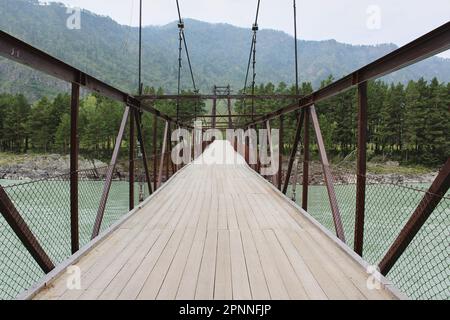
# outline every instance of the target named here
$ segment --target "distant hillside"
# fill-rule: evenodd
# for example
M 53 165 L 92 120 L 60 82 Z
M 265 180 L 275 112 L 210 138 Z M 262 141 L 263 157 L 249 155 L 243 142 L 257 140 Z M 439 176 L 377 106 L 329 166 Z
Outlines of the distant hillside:
M 37 0 L 0 0 L 0 29 L 28 42 L 74 66 L 111 84 L 132 92 L 137 88 L 137 76 L 138 28 L 120 25 L 110 18 L 83 11 L 81 19 L 82 26 L 81 30 L 70 30 L 66 28 L 66 8 L 61 4 L 39 5 Z M 251 38 L 251 34 L 249 30 L 225 24 L 211 24 L 193 20 L 186 20 L 186 35 L 190 49 L 194 71 L 199 85 L 203 91 L 209 90 L 215 84 L 221 85 L 230 83 L 235 89 L 242 88 L 244 80 Z M 397 48 L 392 43 L 375 46 L 354 46 L 330 41 L 299 41 L 300 57 L 300 69 L 302 81 L 311 81 L 316 87 L 331 74 L 338 78 L 380 57 Z M 163 87 L 173 92 L 176 86 L 178 34 L 176 23 L 160 27 L 151 26 L 145 28 L 143 32 L 144 51 L 143 64 L 145 85 Z M 292 83 L 294 78 L 293 38 L 286 33 L 270 30 L 261 30 L 258 35 L 257 52 L 257 82 L 281 82 Z M 59 90 L 68 88 L 65 84 L 0 58 L 0 92 L 23 92 L 34 99 L 44 94 L 53 94 Z M 386 80 L 404 82 L 422 77 L 429 79 L 436 77 L 441 81 L 450 82 L 450 59 L 434 57 L 407 69 L 390 75 Z M 191 87 L 186 64 L 182 83 L 187 88 Z

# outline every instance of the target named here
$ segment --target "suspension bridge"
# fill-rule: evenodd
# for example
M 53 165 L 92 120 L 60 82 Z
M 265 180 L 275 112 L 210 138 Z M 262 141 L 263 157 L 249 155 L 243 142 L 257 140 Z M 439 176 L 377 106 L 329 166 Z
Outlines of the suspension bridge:
M 134 95 L 115 88 L 2 31 L 0 35 L 0 56 L 72 84 L 70 170 L 66 175 L 48 179 L 52 189 L 44 190 L 33 181 L 22 185 L 0 186 L 0 245 L 2 253 L 0 298 L 7 299 L 232 299 L 240 300 L 319 299 L 373 299 L 448 298 L 446 247 L 439 246 L 448 232 L 450 200 L 446 194 L 450 184 L 450 157 L 443 165 L 431 187 L 421 190 L 405 186 L 390 185 L 374 199 L 366 194 L 372 184 L 366 170 L 367 124 L 367 82 L 416 63 L 450 48 L 450 22 L 329 85 L 307 96 L 299 95 L 298 62 L 295 66 L 297 92 L 292 95 L 257 95 L 255 91 L 259 0 L 252 32 L 251 45 L 243 91 L 234 95 L 229 86 L 215 86 L 212 94 L 202 94 L 196 84 L 180 7 L 177 0 L 179 20 L 178 90 L 176 95 L 144 95 L 140 67 L 138 95 Z M 355 182 L 345 188 L 335 183 L 314 104 L 356 87 L 358 91 L 357 166 L 353 174 Z M 122 103 L 124 112 L 110 164 L 106 167 L 79 171 L 78 125 L 81 87 Z M 182 165 L 172 163 L 170 157 L 174 148 L 171 136 L 171 128 L 182 128 L 195 131 L 190 121 L 201 119 L 205 125 L 201 130 L 252 129 L 263 128 L 271 132 L 276 121 L 280 142 L 254 140 L 250 135 L 238 134 L 228 141 L 209 139 L 200 142 L 201 155 L 182 154 L 190 163 Z M 115 214 L 111 204 L 118 191 L 113 186 L 119 181 L 115 170 L 120 154 L 122 141 L 128 129 L 130 134 L 128 188 L 121 189 L 129 198 L 127 209 Z M 311 131 L 314 135 L 321 163 L 326 191 L 320 200 L 327 209 L 319 213 L 311 209 L 310 159 Z M 251 162 L 251 152 L 264 148 L 273 157 L 277 148 L 279 168 L 273 176 L 263 176 L 261 159 Z M 183 101 L 213 101 L 212 114 L 183 118 L 179 109 Z M 142 120 L 143 113 L 153 114 L 153 151 L 145 150 Z M 188 62 L 194 95 L 182 95 L 181 88 L 183 49 Z M 372 208 L 370 216 L 366 214 L 370 205 L 397 200 L 391 198 L 394 191 L 405 202 L 383 215 Z M 47 202 L 45 216 L 39 204 L 27 205 L 23 200 L 33 195 L 46 204 L 46 192 L 59 194 L 58 203 L 51 209 Z M 273 112 L 258 115 L 258 104 L 260 100 L 293 101 Z M 296 114 L 295 141 L 284 140 L 284 119 L 289 114 Z M 176 118 L 165 114 L 152 105 L 159 100 L 176 101 Z M 287 196 L 293 177 L 301 179 L 301 206 Z M 233 113 L 231 101 L 243 101 L 246 114 Z M 227 115 L 217 114 L 218 100 L 227 100 Z M 87 197 L 96 205 L 94 210 L 82 206 Z M 286 143 L 290 145 L 290 155 L 283 167 Z M 156 132 L 159 123 L 164 129 L 161 142 Z M 145 187 L 137 199 L 136 182 Z M 296 61 L 298 61 L 297 30 L 295 22 Z M 81 287 L 71 280 L 79 273 Z M 340 197 L 342 192 L 351 193 L 347 198 Z M 369 222 L 382 227 L 368 228 Z M 427 284 L 420 282 L 421 277 L 429 279 Z M 136 159 L 137 148 L 142 156 Z

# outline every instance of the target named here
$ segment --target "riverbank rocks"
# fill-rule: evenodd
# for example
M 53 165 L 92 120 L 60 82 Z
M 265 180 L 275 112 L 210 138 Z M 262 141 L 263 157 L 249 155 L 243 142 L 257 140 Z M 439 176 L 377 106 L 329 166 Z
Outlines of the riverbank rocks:
M 26 155 L 16 163 L 12 163 L 0 166 L 0 179 L 21 180 L 35 180 L 67 174 L 70 170 L 70 156 L 63 156 L 56 154 L 52 154 L 50 155 L 37 156 L 33 155 Z M 79 170 L 83 170 L 87 169 L 104 167 L 108 165 L 98 160 L 88 160 L 80 157 L 79 162 Z

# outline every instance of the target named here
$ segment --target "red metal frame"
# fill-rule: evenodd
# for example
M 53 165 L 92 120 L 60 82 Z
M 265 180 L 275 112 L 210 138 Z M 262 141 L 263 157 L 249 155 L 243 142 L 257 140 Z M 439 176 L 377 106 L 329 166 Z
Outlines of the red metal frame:
M 70 196 L 71 228 L 71 252 L 76 253 L 79 249 L 79 207 L 78 200 L 79 196 L 78 185 L 78 167 L 79 147 L 78 126 L 80 101 L 79 103 L 80 87 L 77 83 L 72 83 L 71 102 L 71 123 L 70 146 Z
M 131 114 L 129 118 L 129 131 L 130 129 L 129 136 L 129 209 L 130 211 L 134 209 L 135 205 L 134 201 L 135 191 L 134 184 L 135 186 L 135 162 L 134 164 L 135 158 L 135 121 L 134 114 L 136 113 L 134 109 L 130 109 Z
M 431 186 L 406 224 L 382 260 L 379 265 L 380 271 L 383 275 L 387 275 L 411 242 L 430 216 L 434 210 L 439 204 L 443 197 L 449 189 L 450 185 L 450 157 L 449 157 Z
M 305 116 L 305 112 L 303 109 L 298 118 L 296 130 L 293 146 L 292 144 L 292 148 L 291 153 L 289 160 L 288 167 L 286 173 L 286 177 L 283 189 L 283 193 L 286 194 L 288 189 L 294 163 L 297 153 L 298 149 L 298 145 L 300 141 L 302 129 L 303 124 Z
M 141 150 L 143 163 L 148 187 L 150 196 L 153 193 L 151 181 L 149 168 L 148 165 L 149 164 L 146 152 L 141 123 L 141 113 L 139 112 L 135 112 L 134 115 L 135 115 L 135 119 L 140 147 Z
M 344 230 L 339 209 L 334 188 L 334 181 L 333 176 L 331 172 L 329 163 L 325 148 L 325 147 L 320 127 L 314 104 L 310 108 L 310 114 L 313 126 L 315 132 L 321 161 L 323 170 L 324 178 L 326 185 L 331 209 L 337 237 L 342 241 L 345 242 Z
M 125 131 L 130 113 L 130 107 L 126 106 L 119 131 L 116 141 L 111 161 L 109 166 L 103 191 L 93 230 L 91 238 L 93 239 L 97 237 L 99 234 L 105 210 L 112 182 L 115 166 L 116 166 L 119 153 Z
M 14 232 L 34 259 L 45 273 L 52 271 L 55 267 L 53 263 L 40 244 L 18 211 L 1 185 L 0 188 L 0 212 Z
M 362 257 L 363 251 L 364 229 L 365 203 L 366 177 L 367 129 L 367 82 L 362 82 L 358 88 L 358 140 L 357 173 L 356 207 L 355 219 L 354 242 L 354 251 Z

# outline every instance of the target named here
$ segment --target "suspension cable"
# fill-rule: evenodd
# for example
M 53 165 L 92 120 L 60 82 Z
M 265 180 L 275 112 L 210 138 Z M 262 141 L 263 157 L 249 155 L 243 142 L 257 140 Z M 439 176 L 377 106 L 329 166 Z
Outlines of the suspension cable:
M 193 70 L 189 52 L 185 34 L 184 29 L 185 26 L 182 17 L 179 2 L 179 0 L 176 0 L 178 16 L 179 18 L 178 29 L 179 27 L 179 58 L 178 81 L 178 97 L 181 93 L 181 80 L 182 58 L 182 46 L 184 45 L 185 50 L 191 77 L 194 93 L 198 95 L 199 91 L 197 88 Z M 178 98 L 177 103 L 177 119 L 179 116 L 179 106 L 180 102 Z M 197 105 L 196 108 L 197 110 Z M 196 109 L 195 112 L 196 114 Z
M 181 92 L 181 80 L 182 60 L 182 43 L 183 39 L 182 32 L 184 25 L 181 21 L 178 25 L 179 31 L 179 44 L 178 73 L 178 81 L 177 98 L 176 115 L 177 121 L 179 121 L 180 105 L 180 101 L 179 97 Z
M 299 95 L 299 75 L 298 56 L 298 45 L 297 26 L 297 11 L 296 0 L 293 0 L 294 14 L 294 28 L 295 48 L 295 69 L 296 75 L 295 73 L 296 83 L 296 94 Z
M 253 34 L 247 68 L 243 93 L 246 94 L 249 74 L 250 70 L 250 66 L 252 65 L 252 73 L 253 71 L 252 78 L 252 120 L 254 120 L 255 106 L 255 100 L 254 100 L 256 80 L 256 52 L 257 32 L 259 29 L 258 22 L 260 6 L 260 0 L 258 0 L 256 14 L 255 21 L 252 27 Z M 244 108 L 246 108 L 246 101 L 244 98 L 243 102 L 244 104 Z
M 139 95 L 141 95 L 143 94 L 142 75 L 142 0 L 140 0 L 139 22 L 139 72 L 138 79 L 139 77 L 138 84 L 139 88 L 138 89 Z

